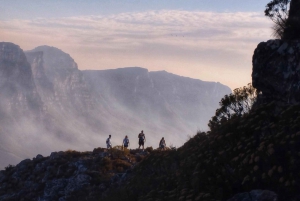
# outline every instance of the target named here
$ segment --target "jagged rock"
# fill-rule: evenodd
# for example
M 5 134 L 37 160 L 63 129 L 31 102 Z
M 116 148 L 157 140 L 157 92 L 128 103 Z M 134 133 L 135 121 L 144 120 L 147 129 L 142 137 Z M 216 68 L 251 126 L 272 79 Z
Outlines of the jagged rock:
M 234 196 L 228 200 L 226 201 L 277 201 L 277 194 L 271 191 L 265 190 L 253 190 L 250 192 L 240 193 Z
M 273 100 L 277 100 L 286 103 L 300 103 L 300 41 L 269 40 L 269 41 L 260 43 L 257 47 L 254 53 L 253 58 L 253 62 L 252 83 L 254 87 L 261 91 L 264 99 Z

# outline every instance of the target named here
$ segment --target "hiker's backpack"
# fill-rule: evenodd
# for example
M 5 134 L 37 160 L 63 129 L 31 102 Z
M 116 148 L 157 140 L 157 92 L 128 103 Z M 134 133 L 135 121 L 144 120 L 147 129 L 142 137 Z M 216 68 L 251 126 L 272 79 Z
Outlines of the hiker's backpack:
M 124 145 L 127 146 L 128 146 L 129 142 L 129 139 L 128 138 L 124 140 Z

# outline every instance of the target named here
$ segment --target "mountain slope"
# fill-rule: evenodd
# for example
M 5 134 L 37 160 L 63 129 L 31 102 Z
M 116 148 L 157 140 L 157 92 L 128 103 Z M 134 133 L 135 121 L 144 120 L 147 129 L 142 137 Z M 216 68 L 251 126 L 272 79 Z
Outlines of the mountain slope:
M 146 69 L 135 67 L 130 68 L 124 68 L 112 70 L 90 71 L 83 71 L 84 75 L 97 95 L 108 103 L 112 103 L 116 107 L 120 107 L 128 111 L 128 113 L 139 118 L 144 122 L 149 122 L 157 128 L 161 130 L 165 127 L 164 133 L 170 133 L 170 131 L 179 135 L 182 133 L 192 133 L 200 129 L 207 130 L 207 122 L 214 113 L 220 99 L 226 94 L 232 92 L 229 88 L 219 83 L 205 82 L 199 80 L 183 77 L 162 71 L 158 72 L 150 72 Z M 150 128 L 152 134 L 158 132 Z
M 36 65 L 31 55 L 42 51 L 42 58 L 37 57 L 35 60 L 40 61 L 46 77 L 42 79 L 44 83 L 48 79 L 52 84 L 54 92 L 54 97 L 51 97 L 51 93 L 45 93 L 43 86 L 48 86 L 48 83 L 39 84 L 41 79 L 35 76 L 36 84 L 50 114 L 54 117 L 61 116 L 59 121 L 66 125 L 76 125 L 76 131 L 93 136 L 99 135 L 105 138 L 108 133 L 113 134 L 117 133 L 121 130 L 137 143 L 136 135 L 143 129 L 148 135 L 146 146 L 156 146 L 158 140 L 162 135 L 167 136 L 172 136 L 173 141 L 169 140 L 169 143 L 177 146 L 186 140 L 186 135 L 190 135 L 200 129 L 205 130 L 207 127 L 207 121 L 213 115 L 214 111 L 218 104 L 218 100 L 226 94 L 232 92 L 229 88 L 218 83 L 211 83 L 178 76 L 165 72 L 150 72 L 146 69 L 140 68 L 126 68 L 110 70 L 87 71 L 82 71 L 78 70 L 77 65 L 69 55 L 56 48 L 47 46 L 41 46 L 26 52 L 32 66 Z M 113 144 L 119 144 L 124 136 L 115 135 L 113 139 Z M 70 128 L 66 133 L 63 129 L 51 132 L 59 133 L 64 133 L 70 136 L 70 133 L 74 133 L 74 129 Z M 96 146 L 93 142 L 89 142 L 92 146 Z M 188 93 L 186 89 L 190 89 Z

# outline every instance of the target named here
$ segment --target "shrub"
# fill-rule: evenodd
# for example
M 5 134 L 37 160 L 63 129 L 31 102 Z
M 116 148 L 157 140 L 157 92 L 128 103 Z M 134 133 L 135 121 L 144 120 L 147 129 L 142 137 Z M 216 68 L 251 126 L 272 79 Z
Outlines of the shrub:
M 122 167 L 122 169 L 127 169 L 131 167 L 132 165 L 126 161 L 125 160 L 115 159 L 117 160 L 113 161 L 113 165 L 118 171 L 118 167 Z
M 264 13 L 265 11 L 265 16 L 269 17 L 274 23 L 273 30 L 273 34 L 275 37 L 276 38 L 283 38 L 284 30 L 285 30 L 287 25 L 288 11 L 288 6 L 290 2 L 290 0 L 273 0 L 267 4 Z
M 68 155 L 66 156 L 74 157 L 78 157 L 82 154 L 80 152 L 73 150 L 69 149 L 66 151 L 64 152 Z
M 112 166 L 113 168 L 112 163 L 112 162 L 110 158 L 106 157 L 104 157 L 101 161 L 101 167 L 103 168 L 100 168 L 104 171 L 108 171 L 112 170 Z
M 223 123 L 234 117 L 239 117 L 249 112 L 251 109 L 256 100 L 258 92 L 252 85 L 250 82 L 248 85 L 240 88 L 235 89 L 230 95 L 226 95 L 221 99 L 220 103 L 219 103 L 221 107 L 216 110 L 215 116 L 213 116 L 208 125 L 211 130 L 215 129 Z
M 122 146 L 116 146 L 109 150 L 110 153 L 112 158 L 114 159 L 115 158 L 120 158 L 124 156 L 125 156 L 125 154 L 123 150 Z
M 147 147 L 145 150 L 150 153 L 153 151 L 153 147 L 151 146 L 152 147 Z
M 15 166 L 10 164 L 6 167 L 5 168 L 6 171 L 11 171 Z

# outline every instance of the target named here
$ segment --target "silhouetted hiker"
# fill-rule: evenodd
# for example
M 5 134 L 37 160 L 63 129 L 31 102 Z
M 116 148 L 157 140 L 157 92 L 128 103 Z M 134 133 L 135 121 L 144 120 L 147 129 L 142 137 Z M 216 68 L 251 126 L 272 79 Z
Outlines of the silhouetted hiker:
M 107 149 L 112 148 L 111 140 L 110 139 L 111 139 L 111 135 L 109 135 L 109 138 L 108 137 L 106 141 Z
M 124 139 L 123 140 L 123 144 L 124 148 L 128 148 L 128 147 L 130 143 L 127 135 L 126 135 Z
M 166 144 L 163 136 L 159 143 L 159 147 L 161 150 L 165 150 L 166 146 Z
M 143 129 L 140 134 L 139 132 L 138 139 L 139 137 L 139 150 L 142 145 L 143 149 L 144 151 L 144 143 L 146 140 L 144 132 L 143 134 Z

